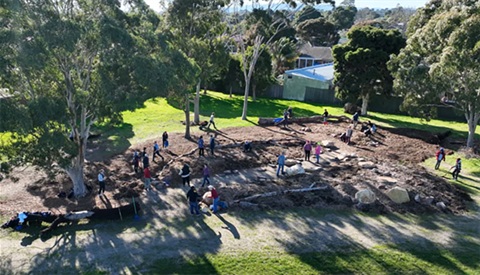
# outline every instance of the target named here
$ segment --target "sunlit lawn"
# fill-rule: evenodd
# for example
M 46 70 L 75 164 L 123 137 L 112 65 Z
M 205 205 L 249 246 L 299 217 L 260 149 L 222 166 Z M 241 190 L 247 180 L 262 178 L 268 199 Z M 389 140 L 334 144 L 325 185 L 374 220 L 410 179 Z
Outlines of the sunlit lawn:
M 241 120 L 243 104 L 243 96 L 235 95 L 231 98 L 226 94 L 209 91 L 207 95 L 201 94 L 200 106 L 201 121 L 208 120 L 211 112 L 215 112 L 216 124 L 218 128 L 251 126 L 257 123 L 259 117 L 281 117 L 284 109 L 291 105 L 295 116 L 304 116 L 321 115 L 326 108 L 331 115 L 350 115 L 344 113 L 343 108 L 339 106 L 329 106 L 289 100 L 261 98 L 254 102 L 250 99 L 248 107 L 248 121 Z M 183 109 L 173 105 L 163 98 L 158 98 L 145 102 L 145 107 L 132 111 L 123 112 L 124 124 L 116 128 L 101 127 L 103 132 L 111 136 L 122 136 L 127 138 L 132 145 L 144 140 L 160 137 L 163 131 L 174 132 L 184 132 L 185 126 L 180 122 L 185 120 Z M 467 124 L 462 122 L 435 120 L 429 122 L 407 116 L 369 112 L 369 119 L 381 126 L 390 127 L 415 128 L 435 132 L 443 132 L 451 129 L 455 135 L 466 138 L 468 131 Z M 477 127 L 476 136 L 480 139 L 480 127 Z M 198 127 L 193 127 L 191 131 L 198 131 Z M 191 118 L 193 119 L 193 106 L 192 106 Z
M 347 252 L 320 252 L 296 254 L 269 251 L 261 252 L 245 252 L 233 255 L 212 254 L 184 259 L 163 259 L 156 262 L 151 269 L 151 273 L 174 274 L 478 274 L 480 267 L 478 261 L 468 254 L 473 251 L 456 252 L 443 249 L 423 250 L 419 248 L 406 248 L 381 246 L 370 249 L 354 249 Z

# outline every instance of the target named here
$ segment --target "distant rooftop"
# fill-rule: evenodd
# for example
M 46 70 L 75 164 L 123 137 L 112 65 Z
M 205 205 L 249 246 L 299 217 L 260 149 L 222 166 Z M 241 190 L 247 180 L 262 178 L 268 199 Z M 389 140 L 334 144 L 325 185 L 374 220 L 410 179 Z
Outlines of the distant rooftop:
M 326 62 L 332 62 L 333 60 L 332 49 L 329 47 L 321 47 L 313 46 L 309 43 L 304 43 L 306 44 L 301 45 L 298 50 L 300 54 L 300 58 L 305 57 L 309 58 L 313 58 L 317 60 L 322 60 Z
M 326 63 L 328 64 L 324 64 L 297 69 L 285 71 L 286 76 L 291 75 L 303 77 L 317 80 L 326 82 L 331 81 L 333 81 L 334 75 L 334 68 L 333 63 Z

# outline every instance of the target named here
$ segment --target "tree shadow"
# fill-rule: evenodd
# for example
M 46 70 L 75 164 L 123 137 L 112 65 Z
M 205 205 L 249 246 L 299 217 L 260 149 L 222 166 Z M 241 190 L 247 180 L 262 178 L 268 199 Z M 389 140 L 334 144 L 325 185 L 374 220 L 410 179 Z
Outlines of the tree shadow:
M 100 137 L 89 142 L 87 146 L 86 160 L 94 162 L 103 161 L 111 158 L 116 155 L 120 152 L 125 152 L 132 145 L 128 140 L 134 136 L 133 125 L 126 123 L 122 123 L 118 125 L 103 124 L 93 127 L 92 131 L 101 133 Z
M 446 127 L 437 126 L 431 125 L 427 123 L 421 123 L 408 122 L 401 120 L 389 118 L 390 119 L 382 118 L 374 115 L 367 116 L 373 120 L 384 123 L 392 127 L 380 127 L 384 130 L 396 134 L 401 135 L 412 138 L 419 139 L 423 140 L 429 143 L 436 144 L 443 139 L 438 136 L 449 131 L 453 132 L 455 135 L 464 139 L 468 136 L 468 130 L 464 131 L 454 130 L 450 128 Z M 480 141 L 480 134 L 475 132 L 475 139 Z

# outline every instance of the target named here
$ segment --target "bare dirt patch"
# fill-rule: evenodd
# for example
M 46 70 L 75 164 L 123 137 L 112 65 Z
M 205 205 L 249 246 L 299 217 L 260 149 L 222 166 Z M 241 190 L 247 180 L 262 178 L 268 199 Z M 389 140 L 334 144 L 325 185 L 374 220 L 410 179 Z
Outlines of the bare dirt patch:
M 358 205 L 354 197 L 357 191 L 367 188 L 372 190 L 378 199 L 373 205 L 361 206 L 362 210 L 382 213 L 392 211 L 396 212 L 427 213 L 441 211 L 460 214 L 466 210 L 466 201 L 472 200 L 467 193 L 439 177 L 434 176 L 417 164 L 434 154 L 439 138 L 431 133 L 408 129 L 381 129 L 372 137 L 367 137 L 359 131 L 355 131 L 351 145 L 344 144 L 336 137 L 348 127 L 344 122 L 326 125 L 316 124 L 292 125 L 287 129 L 276 127 L 261 127 L 233 128 L 212 132 L 195 132 L 191 140 L 186 140 L 181 133 L 170 134 L 170 148 L 162 151 L 165 161 L 152 163 L 153 174 L 158 176 L 159 180 L 169 182 L 172 189 L 181 186 L 178 170 L 186 161 L 192 168 L 192 178 L 201 178 L 203 164 L 207 163 L 211 168 L 213 174 L 227 182 L 218 187 L 222 198 L 231 204 L 231 212 L 241 209 L 235 202 L 254 194 L 308 187 L 313 183 L 317 186 L 328 185 L 328 189 L 301 193 L 292 193 L 251 201 L 260 208 L 317 207 L 349 208 Z M 109 160 L 87 163 L 86 180 L 92 190 L 86 197 L 79 199 L 58 198 L 57 194 L 63 191 L 68 193 L 72 185 L 65 175 L 59 175 L 53 180 L 46 179 L 45 175 L 31 168 L 16 171 L 17 181 L 3 180 L 0 195 L 0 215 L 9 216 L 20 211 L 52 211 L 60 213 L 68 211 L 90 209 L 94 207 L 108 208 L 131 202 L 132 196 L 145 196 L 141 175 L 134 173 L 130 163 L 133 150 L 146 147 L 151 157 L 153 140 L 136 145 L 128 151 Z M 334 142 L 334 146 L 325 148 L 321 163 L 302 162 L 303 166 L 313 169 L 303 175 L 275 178 L 275 167 L 278 154 L 285 152 L 288 159 L 303 162 L 303 144 L 307 140 L 318 142 L 329 140 Z M 217 145 L 214 157 L 207 152 L 205 157 L 198 157 L 198 152 L 192 152 L 196 147 L 196 139 L 202 134 L 207 144 L 211 134 L 216 136 Z M 104 168 L 108 175 L 106 200 L 96 197 L 95 177 L 99 168 Z M 403 204 L 395 204 L 384 193 L 395 186 L 403 187 L 408 190 L 411 201 Z M 253 141 L 253 151 L 243 152 L 241 144 L 246 139 Z M 359 161 L 371 161 L 375 166 L 367 169 L 359 167 Z M 418 203 L 412 199 L 417 195 L 423 198 L 434 198 L 428 203 Z M 238 171 L 256 171 L 245 176 L 236 176 Z M 445 210 L 435 206 L 435 202 L 443 202 L 446 206 Z M 301 131 L 307 128 L 312 132 Z

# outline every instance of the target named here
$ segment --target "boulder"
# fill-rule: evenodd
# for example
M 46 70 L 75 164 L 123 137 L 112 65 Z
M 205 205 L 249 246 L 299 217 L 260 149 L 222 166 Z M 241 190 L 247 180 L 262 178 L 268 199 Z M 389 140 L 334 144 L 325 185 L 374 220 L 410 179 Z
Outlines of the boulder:
M 361 168 L 366 169 L 372 169 L 376 167 L 376 166 L 373 162 L 369 161 L 360 161 L 358 164 Z
M 287 176 L 291 176 L 301 174 L 305 174 L 305 171 L 301 164 L 297 164 L 291 167 L 287 167 L 285 170 L 285 172 Z
M 355 199 L 357 199 L 360 203 L 365 204 L 367 204 L 375 202 L 376 198 L 376 195 L 369 189 L 365 189 L 358 191 L 355 195 Z
M 322 146 L 325 147 L 332 147 L 334 146 L 334 142 L 329 140 L 326 140 L 322 141 Z
M 286 159 L 285 161 L 285 165 L 288 167 L 294 166 L 295 165 L 299 163 L 300 162 L 294 159 Z
M 391 200 L 398 204 L 409 202 L 410 200 L 407 190 L 403 188 L 397 186 L 387 191 L 386 194 Z
M 446 206 L 444 202 L 438 202 L 437 201 L 436 206 L 443 210 L 447 209 L 446 208 Z

